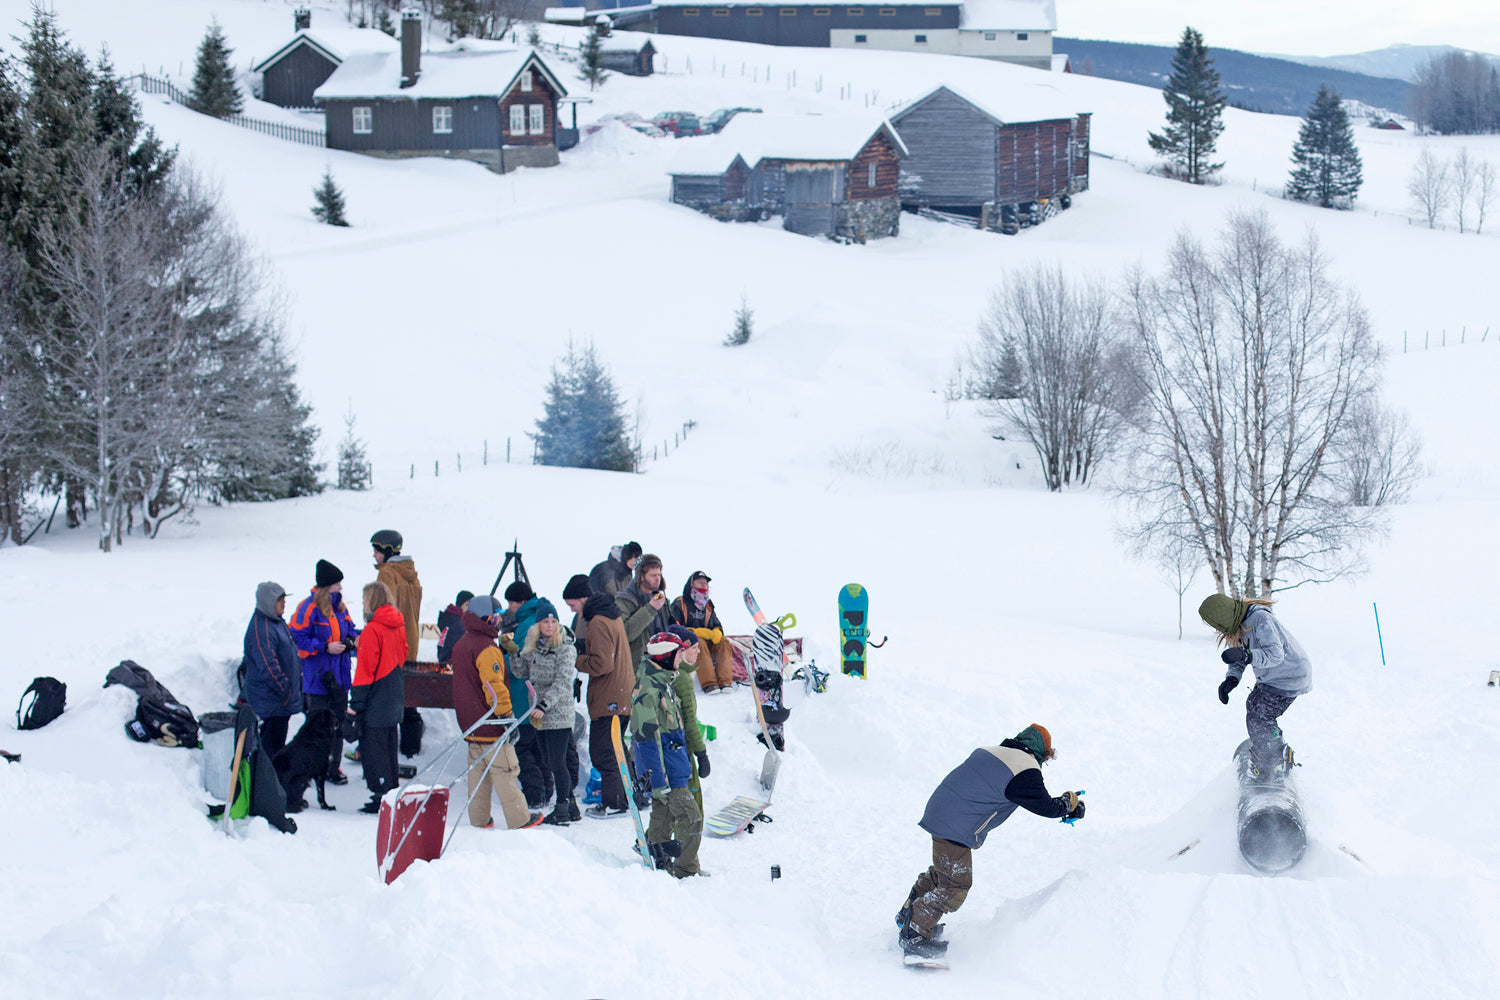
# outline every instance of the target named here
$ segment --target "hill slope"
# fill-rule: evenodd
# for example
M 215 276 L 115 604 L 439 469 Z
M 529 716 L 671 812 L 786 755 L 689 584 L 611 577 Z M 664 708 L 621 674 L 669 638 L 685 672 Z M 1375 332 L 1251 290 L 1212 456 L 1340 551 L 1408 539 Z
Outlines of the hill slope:
M 1476 54 L 1471 50 L 1449 45 L 1420 45 L 1398 44 L 1381 49 L 1360 53 L 1324 57 L 1292 55 L 1270 55 L 1274 59 L 1290 61 L 1307 65 L 1333 68 L 1371 76 L 1392 78 L 1407 81 L 1413 80 L 1418 70 L 1433 57 L 1453 52 L 1468 54 Z M 1500 61 L 1500 57 L 1478 53 L 1494 61 Z

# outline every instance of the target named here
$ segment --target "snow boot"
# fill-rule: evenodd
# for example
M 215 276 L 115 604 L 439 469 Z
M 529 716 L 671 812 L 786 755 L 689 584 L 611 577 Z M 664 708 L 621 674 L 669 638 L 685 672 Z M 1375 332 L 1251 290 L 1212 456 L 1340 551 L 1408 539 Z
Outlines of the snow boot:
M 621 807 L 617 809 L 607 807 L 602 801 L 584 810 L 584 815 L 592 819 L 615 819 L 630 815 L 627 807 Z
M 669 840 L 648 844 L 653 863 L 657 869 L 666 872 L 672 872 L 676 858 L 680 856 L 682 848 L 680 842 L 676 840 Z
M 946 953 L 948 942 L 923 936 L 913 928 L 904 928 L 900 934 L 898 939 L 904 955 L 917 957 L 923 959 L 942 959 Z

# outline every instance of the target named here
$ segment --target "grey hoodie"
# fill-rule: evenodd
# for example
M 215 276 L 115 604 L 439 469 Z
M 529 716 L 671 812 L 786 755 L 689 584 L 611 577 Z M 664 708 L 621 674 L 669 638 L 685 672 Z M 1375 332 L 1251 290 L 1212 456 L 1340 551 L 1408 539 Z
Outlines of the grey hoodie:
M 1243 647 L 1251 653 L 1251 666 L 1257 682 L 1291 695 L 1301 695 L 1311 690 L 1311 666 L 1309 658 L 1298 642 L 1264 606 L 1252 606 L 1243 622 Z M 1240 679 L 1244 672 L 1242 665 L 1230 665 L 1228 675 Z
M 267 581 L 259 584 L 256 591 L 256 609 L 271 618 L 277 618 L 274 606 L 279 599 L 287 594 L 286 590 L 275 582 Z

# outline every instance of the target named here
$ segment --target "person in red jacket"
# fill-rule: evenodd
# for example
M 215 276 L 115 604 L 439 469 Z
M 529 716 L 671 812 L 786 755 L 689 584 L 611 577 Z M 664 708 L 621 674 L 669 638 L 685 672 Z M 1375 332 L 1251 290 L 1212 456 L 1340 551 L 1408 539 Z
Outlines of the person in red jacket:
M 362 593 L 364 618 L 367 624 L 361 633 L 351 691 L 351 705 L 366 784 L 373 798 L 360 809 L 365 813 L 378 813 L 383 795 L 398 786 L 398 724 L 402 721 L 404 705 L 404 683 L 401 667 L 408 659 L 407 631 L 403 616 L 393 603 L 393 596 L 385 583 L 373 582 L 365 585 Z

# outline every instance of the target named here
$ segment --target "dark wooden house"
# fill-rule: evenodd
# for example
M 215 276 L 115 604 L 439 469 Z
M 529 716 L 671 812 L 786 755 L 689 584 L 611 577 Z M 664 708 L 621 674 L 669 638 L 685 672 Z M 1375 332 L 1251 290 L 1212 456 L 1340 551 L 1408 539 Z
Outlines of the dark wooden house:
M 491 43 L 471 43 L 471 47 L 424 55 L 420 48 L 420 13 L 403 11 L 401 52 L 352 56 L 316 91 L 316 101 L 325 109 L 327 147 L 390 157 L 443 156 L 473 160 L 501 173 L 522 167 L 557 166 L 559 131 L 557 104 L 568 92 L 535 51 L 497 48 Z
M 1007 93 L 1004 110 L 979 104 L 943 85 L 893 114 L 891 120 L 911 151 L 903 166 L 902 198 L 908 205 L 973 215 L 1003 228 L 1070 205 L 1072 196 L 1089 188 L 1089 114 L 1065 109 L 1052 91 Z
M 625 75 L 641 77 L 653 75 L 656 50 L 649 39 L 637 40 L 632 36 L 613 35 L 601 43 L 601 57 L 605 69 Z
M 299 8 L 294 17 L 295 33 L 289 41 L 269 56 L 252 67 L 252 72 L 261 75 L 260 99 L 286 108 L 310 109 L 315 107 L 314 93 L 348 57 L 368 53 L 395 53 L 399 51 L 399 41 L 378 30 L 341 27 L 312 29 L 309 11 Z
M 713 140 L 673 170 L 672 200 L 727 221 L 741 221 L 781 214 L 788 231 L 861 243 L 899 233 L 900 202 L 898 184 L 906 146 L 888 122 L 874 119 L 795 115 L 739 114 Z

